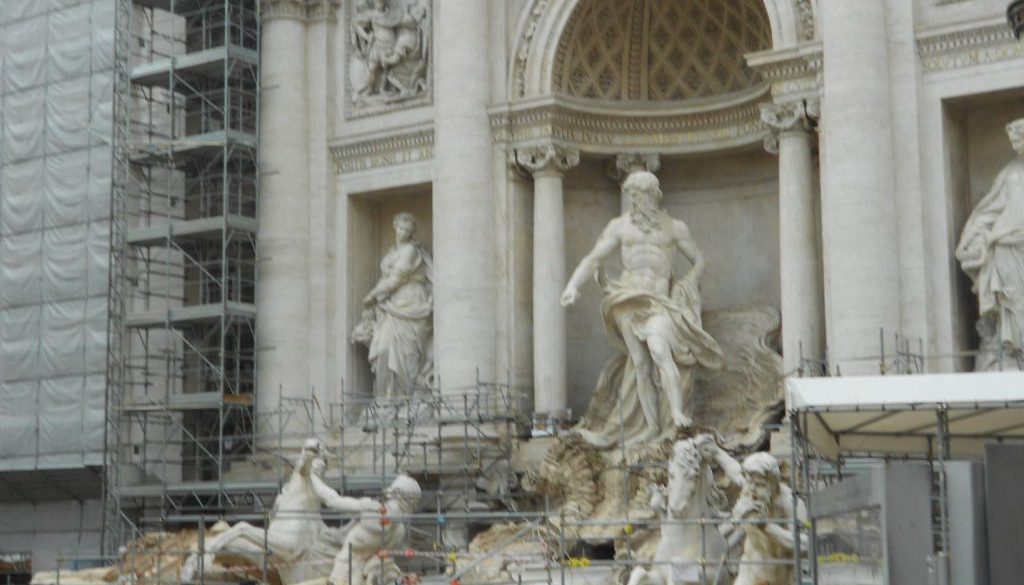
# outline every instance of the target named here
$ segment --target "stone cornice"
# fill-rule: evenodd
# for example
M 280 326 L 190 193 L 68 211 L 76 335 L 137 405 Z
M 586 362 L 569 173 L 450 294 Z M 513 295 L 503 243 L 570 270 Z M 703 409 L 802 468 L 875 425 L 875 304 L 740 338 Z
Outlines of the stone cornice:
M 1024 58 L 1024 44 L 1017 41 L 1003 17 L 999 17 L 930 31 L 925 31 L 917 35 L 917 51 L 921 61 L 923 70 L 927 73 L 978 66 L 1008 60 Z
M 330 148 L 336 174 L 344 174 L 415 162 L 433 160 L 434 131 L 432 123 L 400 130 L 391 130 L 347 137 L 343 140 L 332 143 Z
M 759 142 L 768 130 L 761 120 L 758 104 L 764 100 L 764 94 L 759 98 L 717 109 L 645 111 L 622 113 L 611 110 L 586 109 L 579 104 L 553 96 L 493 109 L 490 113 L 493 140 L 497 143 L 519 148 L 538 145 L 555 144 L 588 152 L 613 155 L 635 152 L 654 152 L 665 154 L 701 152 Z
M 822 43 L 803 43 L 798 46 L 780 50 L 774 50 L 748 54 L 746 58 L 749 66 L 760 74 L 763 80 L 770 84 L 775 101 L 798 100 L 819 95 L 822 84 L 823 58 Z

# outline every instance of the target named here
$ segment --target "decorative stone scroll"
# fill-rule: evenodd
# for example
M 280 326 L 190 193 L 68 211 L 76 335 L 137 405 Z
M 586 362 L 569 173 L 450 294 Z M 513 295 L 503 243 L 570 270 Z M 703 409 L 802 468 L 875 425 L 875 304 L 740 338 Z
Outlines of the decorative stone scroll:
M 563 173 L 570 169 L 579 165 L 580 161 L 580 151 L 553 145 L 537 146 L 516 151 L 516 163 L 534 176 L 544 173 Z
M 765 150 L 773 154 L 778 154 L 778 137 L 780 133 L 797 130 L 810 131 L 814 126 L 816 121 L 820 116 L 820 102 L 816 100 L 802 100 L 793 102 L 781 103 L 761 104 L 761 119 L 772 131 L 764 140 Z
M 432 17 L 430 0 L 355 0 L 350 3 L 349 57 L 347 77 L 349 82 L 349 102 L 353 114 L 378 112 L 394 106 L 428 96 L 430 88 Z

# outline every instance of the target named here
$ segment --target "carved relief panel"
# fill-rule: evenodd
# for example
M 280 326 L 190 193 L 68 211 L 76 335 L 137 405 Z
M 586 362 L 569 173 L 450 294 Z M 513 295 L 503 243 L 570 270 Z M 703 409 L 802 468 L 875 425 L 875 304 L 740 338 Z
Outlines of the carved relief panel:
M 348 16 L 348 61 L 346 65 L 346 116 L 353 117 L 376 113 L 400 107 L 406 107 L 429 103 L 431 93 L 432 63 L 432 0 L 355 0 L 349 3 Z

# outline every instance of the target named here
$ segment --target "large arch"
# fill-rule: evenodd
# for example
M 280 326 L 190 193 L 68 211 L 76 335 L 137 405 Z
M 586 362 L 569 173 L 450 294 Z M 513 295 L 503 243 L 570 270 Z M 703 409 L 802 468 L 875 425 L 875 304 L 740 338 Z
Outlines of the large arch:
M 553 71 L 558 61 L 560 42 L 579 4 L 588 0 L 530 0 L 517 28 L 516 45 L 510 70 L 509 97 L 511 102 L 554 94 Z M 802 39 L 813 33 L 813 15 L 808 14 L 811 9 L 810 0 L 762 0 L 771 29 L 772 49 L 778 49 L 794 46 Z

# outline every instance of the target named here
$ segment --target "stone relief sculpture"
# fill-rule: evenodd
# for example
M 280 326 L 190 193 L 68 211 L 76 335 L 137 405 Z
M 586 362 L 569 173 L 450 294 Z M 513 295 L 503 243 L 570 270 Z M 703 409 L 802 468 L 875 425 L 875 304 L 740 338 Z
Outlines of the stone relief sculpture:
M 408 533 L 406 526 L 406 518 L 417 510 L 421 496 L 421 489 L 416 481 L 405 475 L 399 475 L 385 491 L 385 501 L 378 511 L 364 514 L 346 534 L 343 546 L 336 556 L 329 580 L 332 585 L 383 585 L 395 582 L 402 577 L 402 572 L 389 554 L 378 554 L 382 552 L 406 548 Z
M 275 500 L 269 524 L 263 529 L 244 522 L 237 523 L 213 538 L 205 544 L 204 568 L 212 568 L 216 555 L 228 555 L 245 559 L 255 566 L 261 565 L 267 548 L 271 554 L 267 563 L 278 572 L 282 583 L 286 585 L 324 577 L 325 569 L 337 554 L 342 550 L 347 530 L 328 527 L 319 516 L 322 506 L 349 513 L 377 513 L 380 503 L 366 498 L 356 499 L 341 496 L 323 482 L 320 476 L 326 467 L 322 446 L 318 440 L 310 439 L 305 442 L 289 479 Z M 182 583 L 194 582 L 200 567 L 198 553 L 193 553 L 183 564 L 180 576 Z
M 397 240 L 380 262 L 381 278 L 364 298 L 362 319 L 352 333 L 353 341 L 366 345 L 369 350 L 369 360 L 374 376 L 374 397 L 389 398 L 406 396 L 431 387 L 433 371 L 432 296 L 432 259 L 429 251 L 413 238 L 417 225 L 416 217 L 404 212 L 396 215 L 392 221 Z
M 792 527 L 776 523 L 766 522 L 742 524 L 746 535 L 740 566 L 734 585 L 780 585 L 793 582 L 793 566 L 788 563 L 764 563 L 764 561 L 775 561 L 792 558 L 795 542 Z M 750 455 L 743 461 L 742 470 L 743 488 L 731 514 L 737 520 L 755 521 L 794 518 L 793 497 L 790 487 L 783 483 L 778 462 L 770 454 L 761 452 Z M 806 511 L 801 508 L 797 510 L 796 518 L 801 521 L 806 520 Z M 801 547 L 806 551 L 806 543 L 801 543 Z
M 979 305 L 978 333 L 981 339 L 981 348 L 974 367 L 979 371 L 999 370 L 1002 366 L 999 354 L 1004 353 L 1020 362 L 1024 349 L 1024 118 L 1009 124 L 1006 129 L 1012 146 L 1019 156 L 1002 169 L 989 193 L 979 202 L 966 222 L 956 253 L 962 268 L 972 281 Z
M 352 101 L 357 106 L 385 105 L 420 96 L 426 93 L 429 83 L 428 74 L 431 44 L 430 0 L 362 0 L 354 3 L 351 30 L 352 55 L 349 61 L 349 77 L 352 89 Z
M 725 359 L 719 344 L 702 328 L 699 283 L 704 271 L 704 258 L 683 222 L 672 218 L 660 207 L 661 192 L 658 180 L 652 172 L 632 172 L 623 183 L 623 191 L 630 199 L 633 208 L 607 225 L 592 251 L 579 263 L 562 296 L 563 307 L 574 303 L 584 282 L 596 274 L 605 291 L 602 312 L 606 328 L 614 344 L 624 352 L 606 366 L 599 379 L 592 403 L 620 404 L 620 411 L 598 423 L 587 420 L 577 429 L 587 441 L 597 446 L 609 447 L 623 436 L 632 444 L 665 436 L 676 427 L 691 426 L 692 393 L 696 368 L 721 369 Z M 620 252 L 624 269 L 618 279 L 608 280 L 600 272 L 602 261 L 616 252 Z M 681 252 L 692 264 L 691 271 L 677 280 L 672 273 L 674 250 Z

